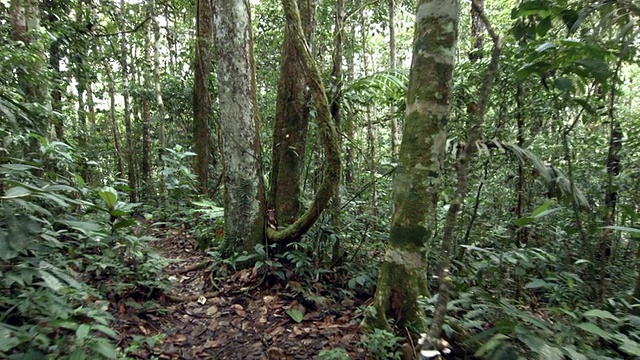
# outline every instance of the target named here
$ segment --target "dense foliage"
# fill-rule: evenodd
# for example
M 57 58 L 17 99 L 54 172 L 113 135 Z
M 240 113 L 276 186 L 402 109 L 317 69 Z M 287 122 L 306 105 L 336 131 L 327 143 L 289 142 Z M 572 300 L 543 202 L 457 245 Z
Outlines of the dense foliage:
M 344 3 L 343 78 L 339 83 L 331 76 L 336 1 L 318 1 L 311 47 L 330 99 L 341 102 L 342 177 L 338 194 L 307 233 L 295 242 L 257 244 L 252 252 L 225 252 L 223 172 L 217 78 L 213 70 L 208 79 L 211 103 L 209 189 L 200 189 L 194 171 L 193 105 L 196 9 L 190 1 L 12 1 L 0 1 L 0 128 L 0 358 L 126 358 L 144 341 L 151 347 L 159 338 L 150 335 L 123 349 L 113 325 L 121 306 L 142 306 L 162 313 L 160 302 L 172 284 L 159 274 L 170 261 L 154 248 L 150 228 L 176 229 L 192 234 L 193 247 L 209 253 L 212 284 L 244 266 L 254 266 L 262 284 L 294 283 L 296 296 L 316 306 L 372 297 L 389 232 L 392 209 L 392 180 L 397 163 L 392 144 L 401 131 L 406 102 L 415 4 L 408 0 L 395 3 L 395 40 L 390 45 L 388 9 L 384 3 L 359 1 Z M 458 358 L 517 359 L 592 359 L 640 357 L 640 227 L 638 223 L 640 176 L 640 109 L 637 102 L 639 7 L 631 1 L 531 0 L 475 0 L 504 44 L 482 128 L 475 129 L 474 114 L 493 43 L 473 19 L 470 3 L 462 4 L 451 116 L 448 124 L 445 162 L 434 221 L 437 226 L 426 247 L 430 296 L 419 300 L 429 325 L 438 300 L 438 267 L 445 219 L 456 194 L 458 157 L 469 145 L 478 148 L 468 167 L 468 192 L 456 222 L 450 272 L 451 289 L 443 335 Z M 267 0 L 252 5 L 260 161 L 266 170 L 271 166 L 280 56 L 283 46 L 285 20 L 280 2 Z M 308 208 L 324 179 L 319 126 L 310 121 L 301 183 L 301 207 Z M 360 344 L 375 359 L 401 358 L 410 330 L 393 326 L 389 329 L 370 329 Z M 323 349 L 320 358 L 341 359 L 348 355 L 339 349 Z M 467 143 L 472 128 L 481 135 L 476 142 Z M 357 322 L 374 308 L 357 309 Z M 310 117 L 315 120 L 317 105 L 309 100 Z M 266 228 L 278 225 L 266 213 Z M 388 47 L 398 48 L 392 63 Z M 391 117 L 401 123 L 396 130 L 391 125 Z M 302 314 L 288 313 L 294 321 Z

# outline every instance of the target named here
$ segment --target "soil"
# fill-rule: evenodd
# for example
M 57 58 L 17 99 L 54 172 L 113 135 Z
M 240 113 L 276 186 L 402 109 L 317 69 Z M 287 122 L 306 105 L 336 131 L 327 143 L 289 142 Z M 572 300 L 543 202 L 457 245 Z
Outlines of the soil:
M 359 326 L 363 301 L 358 299 L 347 299 L 337 303 L 327 296 L 317 301 L 306 299 L 300 290 L 300 284 L 293 281 L 273 281 L 252 268 L 229 273 L 224 279 L 210 280 L 210 264 L 188 272 L 196 264 L 201 264 L 212 258 L 194 249 L 195 240 L 186 232 L 165 229 L 156 235 L 159 239 L 156 246 L 164 256 L 175 261 L 157 276 L 164 277 L 173 284 L 171 291 L 141 298 L 140 294 L 131 294 L 121 300 L 112 302 L 117 330 L 122 334 L 118 346 L 128 351 L 132 359 L 318 359 L 320 350 L 342 348 L 348 352 L 350 359 L 367 359 L 366 352 L 360 344 L 362 334 Z M 331 288 L 331 284 L 317 282 L 311 293 L 319 294 L 323 288 Z M 158 339 L 155 343 L 143 339 Z

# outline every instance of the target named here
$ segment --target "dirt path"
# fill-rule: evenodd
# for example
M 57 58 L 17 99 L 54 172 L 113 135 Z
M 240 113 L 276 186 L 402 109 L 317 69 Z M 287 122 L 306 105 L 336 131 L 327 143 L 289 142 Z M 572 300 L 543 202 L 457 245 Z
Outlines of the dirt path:
M 315 359 L 321 349 L 345 348 L 352 359 L 366 359 L 365 351 L 358 346 L 361 336 L 354 310 L 360 305 L 357 301 L 346 300 L 339 304 L 328 302 L 320 306 L 310 303 L 288 289 L 287 283 L 256 287 L 263 279 L 252 269 L 244 270 L 230 274 L 225 280 L 217 283 L 218 288 L 215 296 L 197 298 L 211 289 L 205 289 L 206 269 L 183 272 L 190 266 L 206 260 L 206 256 L 193 249 L 194 240 L 188 238 L 189 234 L 169 231 L 157 244 L 166 257 L 177 260 L 160 275 L 172 280 L 174 285 L 169 295 L 184 297 L 192 295 L 193 301 L 174 302 L 162 295 L 159 300 L 163 305 L 154 311 L 133 306 L 131 301 L 120 307 L 116 319 L 117 328 L 123 336 L 119 345 L 125 349 L 140 340 L 139 335 L 151 336 L 159 334 L 166 334 L 161 343 L 155 344 L 142 343 L 132 354 L 132 358 L 145 359 L 157 358 L 164 359 Z M 302 321 L 296 323 L 286 311 L 304 315 Z

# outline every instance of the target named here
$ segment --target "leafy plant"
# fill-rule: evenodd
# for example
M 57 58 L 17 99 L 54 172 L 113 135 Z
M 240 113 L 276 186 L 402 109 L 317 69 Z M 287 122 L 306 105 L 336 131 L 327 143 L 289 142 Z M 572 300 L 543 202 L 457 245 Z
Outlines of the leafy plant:
M 374 329 L 372 332 L 365 335 L 362 341 L 364 346 L 369 352 L 374 359 L 384 360 L 387 359 L 394 359 L 398 360 L 402 358 L 402 354 L 399 349 L 400 345 L 405 338 L 399 337 L 388 331 L 381 329 Z
M 324 349 L 319 352 L 318 357 L 322 360 L 345 360 L 349 359 L 348 353 L 345 349 L 341 348 L 337 347 L 339 348 L 328 349 Z

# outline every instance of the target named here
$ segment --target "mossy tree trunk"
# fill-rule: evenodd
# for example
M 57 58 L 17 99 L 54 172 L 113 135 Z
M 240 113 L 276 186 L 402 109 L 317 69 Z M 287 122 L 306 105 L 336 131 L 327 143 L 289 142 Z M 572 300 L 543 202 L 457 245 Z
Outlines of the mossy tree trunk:
M 305 38 L 298 7 L 295 0 L 283 0 L 283 5 L 286 17 L 287 25 L 290 29 L 291 38 L 302 65 L 308 84 L 312 99 L 316 107 L 319 137 L 324 149 L 325 159 L 322 181 L 311 205 L 293 224 L 280 231 L 276 231 L 271 228 L 267 229 L 269 240 L 273 242 L 284 243 L 300 237 L 313 225 L 325 208 L 336 190 L 340 178 L 341 164 L 338 142 L 338 134 L 331 115 L 329 103 L 321 77 L 320 72 L 311 54 Z
M 268 203 L 271 208 L 275 209 L 278 219 L 282 226 L 286 226 L 294 222 L 298 218 L 301 207 L 300 195 L 301 189 L 301 177 L 303 170 L 306 147 L 309 118 L 310 118 L 309 93 L 307 89 L 307 82 L 298 53 L 295 48 L 290 27 L 285 27 L 281 66 L 276 105 L 276 118 L 274 123 L 273 156 Z M 305 15 L 301 19 L 305 37 L 309 43 L 313 34 L 315 6 L 314 0 L 303 0 L 298 3 L 300 13 Z
M 256 88 L 249 0 L 222 0 L 214 2 L 214 38 L 216 45 L 217 67 L 217 75 L 219 87 L 220 115 L 220 126 L 222 142 L 223 176 L 225 207 L 225 237 L 228 254 L 245 251 L 252 252 L 255 245 L 264 239 L 264 187 L 262 175 L 260 144 L 258 134 Z
M 424 330 L 424 314 L 417 301 L 419 297 L 428 295 L 426 273 L 425 247 L 433 234 L 438 193 L 441 187 L 441 169 L 443 164 L 446 135 L 445 129 L 449 117 L 452 94 L 452 80 L 457 39 L 460 8 L 459 0 L 422 0 L 418 1 L 413 50 L 413 56 L 410 73 L 405 126 L 399 153 L 399 161 L 394 184 L 394 212 L 392 218 L 390 238 L 381 270 L 373 305 L 377 311 L 365 320 L 365 325 L 380 328 L 390 328 L 389 320 L 393 320 L 396 327 L 416 333 Z
M 207 194 L 208 192 L 210 153 L 210 120 L 212 113 L 211 104 L 208 87 L 209 81 L 208 81 L 211 70 L 211 53 L 213 33 L 213 29 L 212 18 L 213 4 L 212 0 L 197 0 L 196 7 L 196 51 L 193 99 L 194 121 L 194 143 L 196 156 L 194 162 L 194 172 L 198 180 L 198 188 L 201 194 Z

